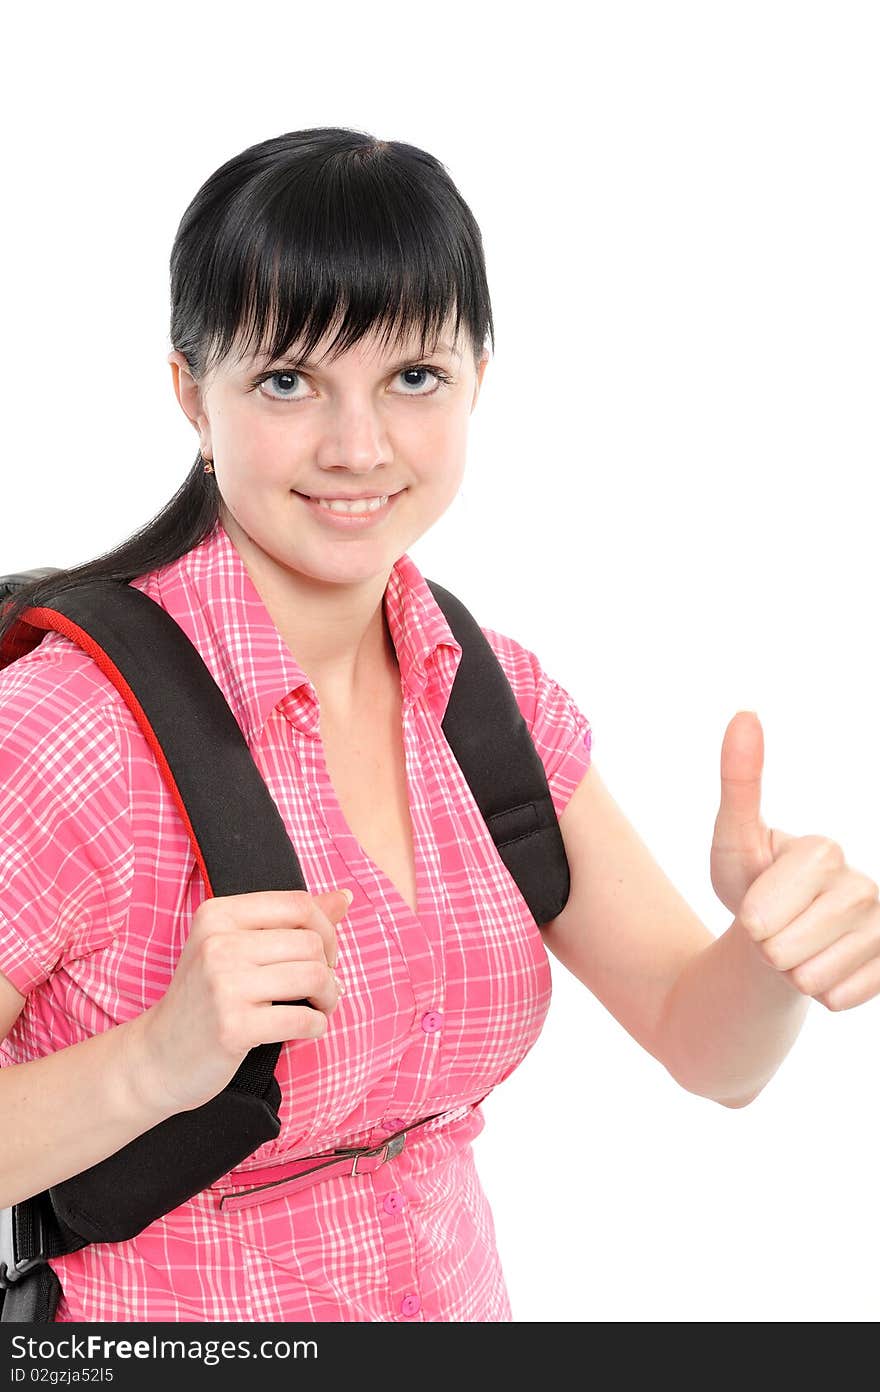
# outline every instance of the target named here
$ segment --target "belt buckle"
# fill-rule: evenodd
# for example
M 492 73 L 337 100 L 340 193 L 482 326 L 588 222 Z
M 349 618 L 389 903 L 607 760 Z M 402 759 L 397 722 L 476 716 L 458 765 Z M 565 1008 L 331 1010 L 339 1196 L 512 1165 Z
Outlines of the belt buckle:
M 407 1133 L 405 1131 L 378 1146 L 368 1150 L 360 1150 L 355 1156 L 351 1175 L 360 1177 L 357 1166 L 360 1158 L 371 1158 L 377 1154 L 381 1155 L 378 1165 L 374 1168 L 378 1168 L 389 1160 L 400 1154 L 404 1147 Z

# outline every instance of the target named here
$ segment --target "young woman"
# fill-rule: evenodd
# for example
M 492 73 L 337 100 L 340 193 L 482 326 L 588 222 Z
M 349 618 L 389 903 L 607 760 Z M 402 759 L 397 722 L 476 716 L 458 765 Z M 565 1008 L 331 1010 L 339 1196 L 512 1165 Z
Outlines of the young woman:
M 440 727 L 462 650 L 408 550 L 450 506 L 462 482 L 468 429 L 494 340 L 480 231 L 442 165 L 425 151 L 344 128 L 290 132 L 243 151 L 209 177 L 184 214 L 171 255 L 171 367 L 175 393 L 199 440 L 199 455 L 181 489 L 153 522 L 113 553 L 21 592 L 5 610 L 0 632 L 64 580 L 116 577 L 145 592 L 183 627 L 226 697 L 298 852 L 308 890 L 206 898 L 186 833 L 142 731 L 109 679 L 78 646 L 56 632 L 0 672 L 0 1029 L 0 1205 L 12 1205 L 94 1165 L 167 1117 L 215 1097 L 253 1046 L 280 1040 L 281 1131 L 234 1170 L 124 1243 L 97 1243 L 51 1261 L 61 1287 L 56 1321 L 503 1321 L 512 1319 L 487 1199 L 476 1174 L 471 1143 L 484 1124 L 480 1101 L 518 1066 L 540 1033 L 550 1000 L 549 948 L 685 1088 L 734 1108 L 750 1102 L 776 1070 L 798 1033 L 811 994 L 839 1009 L 879 990 L 877 888 L 827 838 L 771 834 L 759 817 L 760 727 L 748 712 L 730 723 L 722 754 L 723 795 L 713 850 L 713 884 L 737 919 L 716 941 L 657 866 L 591 766 L 589 719 L 517 640 L 485 628 L 542 761 L 570 863 L 571 893 L 563 912 L 540 930 L 500 857 Z M 364 1165 L 302 1175 L 302 1161 L 344 1147 L 374 1147 L 406 1131 L 405 1144 Z

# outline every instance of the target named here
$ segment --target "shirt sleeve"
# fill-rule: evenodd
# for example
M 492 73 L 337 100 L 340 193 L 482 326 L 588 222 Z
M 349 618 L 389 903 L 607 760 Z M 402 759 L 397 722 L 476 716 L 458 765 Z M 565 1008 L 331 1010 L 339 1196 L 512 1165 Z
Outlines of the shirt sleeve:
M 43 678 L 19 684 L 0 699 L 0 969 L 25 996 L 63 964 L 110 944 L 128 914 L 134 867 L 129 794 L 121 752 L 113 724 L 100 701 L 72 702 Z
M 482 632 L 489 641 L 510 683 L 544 768 L 555 811 L 559 817 L 591 763 L 592 734 L 590 721 L 567 690 L 546 672 L 535 654 L 508 636 L 483 627 Z

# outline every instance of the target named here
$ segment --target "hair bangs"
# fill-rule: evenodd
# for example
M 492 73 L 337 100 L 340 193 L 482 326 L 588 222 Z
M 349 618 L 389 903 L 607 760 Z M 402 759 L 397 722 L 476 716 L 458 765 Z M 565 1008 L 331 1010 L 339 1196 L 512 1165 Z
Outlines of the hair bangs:
M 417 342 L 416 355 L 423 358 L 449 323 L 454 342 L 458 344 L 463 321 L 476 360 L 481 354 L 486 334 L 492 334 L 491 316 L 482 289 L 484 274 L 479 234 L 457 192 L 426 169 L 421 180 L 413 175 L 413 152 L 433 161 L 412 147 L 362 136 L 363 144 L 289 166 L 267 170 L 229 200 L 213 233 L 210 279 L 214 293 L 203 298 L 203 341 L 209 344 L 202 372 L 209 373 L 227 357 L 269 362 L 310 356 L 324 339 L 331 360 L 374 332 L 383 348 Z

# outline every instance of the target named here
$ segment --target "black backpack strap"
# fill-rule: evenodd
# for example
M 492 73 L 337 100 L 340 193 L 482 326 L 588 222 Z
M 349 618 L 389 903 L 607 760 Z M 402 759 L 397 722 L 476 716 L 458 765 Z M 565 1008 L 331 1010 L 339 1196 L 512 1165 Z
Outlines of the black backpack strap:
M 501 857 L 540 927 L 562 912 L 571 890 L 568 861 L 544 768 L 501 664 L 474 618 L 461 601 L 434 581 L 427 582 L 463 650 L 441 727 L 486 822 Z
M 113 581 L 97 581 L 59 592 L 40 607 L 25 610 L 18 625 L 61 632 L 95 660 L 129 706 L 152 749 L 190 837 L 209 896 L 306 888 L 299 862 L 283 822 L 229 706 L 200 655 L 178 624 L 149 596 L 129 585 Z M 59 1223 L 87 1242 L 124 1241 L 225 1174 L 281 1130 L 278 1109 L 282 1096 L 273 1072 L 282 1046 L 278 1042 L 252 1048 L 227 1086 L 204 1106 L 172 1115 L 97 1164 L 48 1191 Z

